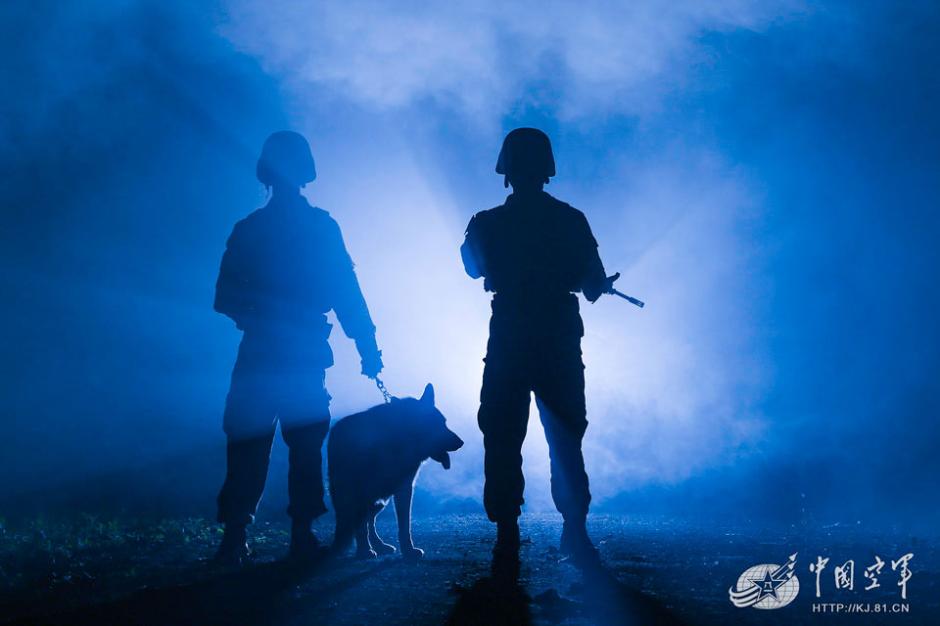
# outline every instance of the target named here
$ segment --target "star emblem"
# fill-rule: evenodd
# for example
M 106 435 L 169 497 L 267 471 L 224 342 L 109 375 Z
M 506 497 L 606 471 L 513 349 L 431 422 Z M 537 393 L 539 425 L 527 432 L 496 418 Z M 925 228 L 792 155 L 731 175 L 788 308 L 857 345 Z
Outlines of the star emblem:
M 759 594 L 755 603 L 761 601 L 765 596 L 770 596 L 778 600 L 777 589 L 787 581 L 789 577 L 783 576 L 775 579 L 770 570 L 766 570 L 762 579 L 749 579 L 750 582 L 759 589 Z

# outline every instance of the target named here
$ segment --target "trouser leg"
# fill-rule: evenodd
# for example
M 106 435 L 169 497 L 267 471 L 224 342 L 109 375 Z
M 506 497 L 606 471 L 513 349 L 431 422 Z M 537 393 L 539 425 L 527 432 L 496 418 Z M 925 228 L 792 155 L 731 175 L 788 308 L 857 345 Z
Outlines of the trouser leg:
M 582 441 L 587 425 L 585 406 L 583 366 L 579 355 L 551 361 L 545 376 L 536 389 L 537 402 L 550 453 L 551 491 L 556 507 L 567 522 L 582 522 L 586 516 L 591 498 L 588 477 L 585 470 L 582 449 Z
M 322 445 L 329 428 L 329 419 L 300 426 L 287 426 L 282 422 L 282 435 L 289 449 L 289 462 L 288 483 L 289 505 L 287 511 L 295 525 L 308 525 L 312 520 L 326 512 L 322 471 Z
M 484 372 L 478 423 L 483 434 L 485 455 L 484 464 L 484 505 L 489 519 L 496 522 L 514 520 L 520 515 L 524 489 L 521 449 L 526 434 L 530 397 L 530 389 L 517 368 L 506 366 L 495 359 L 488 357 Z
M 218 507 L 218 521 L 233 526 L 243 526 L 252 523 L 263 492 L 267 474 L 273 435 L 273 431 L 267 434 L 244 439 L 229 439 L 227 446 L 227 469 L 225 481 L 217 499 Z
M 231 526 L 245 525 L 252 522 L 264 489 L 275 428 L 275 404 L 273 391 L 276 387 L 276 378 L 269 374 L 270 367 L 260 345 L 246 336 L 240 345 L 238 357 L 232 375 L 223 421 L 228 441 L 227 448 L 227 469 L 226 478 L 218 497 L 218 520 Z
M 289 504 L 287 512 L 296 527 L 308 527 L 311 521 L 326 512 L 322 470 L 322 444 L 329 430 L 330 415 L 329 410 L 330 397 L 325 389 L 325 370 L 304 362 L 298 362 L 286 371 L 284 377 L 284 395 L 281 400 L 280 421 L 282 435 L 289 449 L 289 465 L 288 482 Z

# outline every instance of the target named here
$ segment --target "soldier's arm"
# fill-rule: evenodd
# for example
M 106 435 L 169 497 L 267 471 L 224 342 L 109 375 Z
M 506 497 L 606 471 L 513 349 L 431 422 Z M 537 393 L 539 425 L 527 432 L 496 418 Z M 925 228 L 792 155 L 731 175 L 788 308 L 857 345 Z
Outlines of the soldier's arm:
M 479 278 L 485 274 L 482 261 L 482 256 L 479 250 L 478 243 L 478 236 L 479 225 L 478 218 L 475 216 L 469 223 L 465 232 L 465 239 L 460 249 L 462 259 L 466 273 L 473 279 Z
M 597 242 L 586 219 L 583 214 L 579 214 L 581 223 L 579 244 L 583 261 L 583 270 L 581 288 L 582 292 L 587 300 L 594 302 L 610 288 L 605 269 L 599 255 Z
M 226 249 L 223 255 L 216 284 L 214 304 L 214 310 L 231 318 L 239 329 L 244 330 L 254 306 L 249 278 L 247 253 L 242 242 L 241 222 L 234 227 L 226 245 Z
M 331 235 L 334 260 L 333 265 L 335 275 L 334 279 L 333 308 L 346 336 L 354 340 L 361 358 L 363 374 L 372 378 L 382 371 L 381 352 L 378 348 L 375 336 L 376 328 L 373 322 L 356 275 L 353 263 L 344 243 L 339 226 L 333 221 Z

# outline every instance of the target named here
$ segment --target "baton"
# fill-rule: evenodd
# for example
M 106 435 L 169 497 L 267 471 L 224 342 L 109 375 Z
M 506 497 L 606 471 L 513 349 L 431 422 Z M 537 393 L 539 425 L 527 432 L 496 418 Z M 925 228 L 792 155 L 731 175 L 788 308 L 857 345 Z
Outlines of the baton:
M 607 293 L 612 295 L 616 295 L 641 308 L 645 306 L 644 302 L 640 300 L 625 294 L 611 287 L 611 288 Z

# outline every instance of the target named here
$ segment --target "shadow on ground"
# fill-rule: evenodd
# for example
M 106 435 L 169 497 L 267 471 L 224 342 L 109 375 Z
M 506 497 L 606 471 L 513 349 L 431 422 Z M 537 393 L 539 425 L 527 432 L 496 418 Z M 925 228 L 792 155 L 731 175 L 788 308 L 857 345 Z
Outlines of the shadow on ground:
M 455 589 L 458 599 L 446 622 L 447 626 L 480 625 L 533 625 L 533 606 L 541 621 L 556 623 L 575 621 L 596 624 L 682 624 L 683 620 L 651 597 L 645 596 L 619 582 L 610 570 L 601 566 L 582 571 L 583 583 L 574 590 L 578 600 L 563 597 L 553 587 L 531 598 L 525 587 L 525 581 L 520 578 L 522 564 L 518 560 L 508 563 L 492 563 L 490 575 L 478 579 L 469 587 Z

